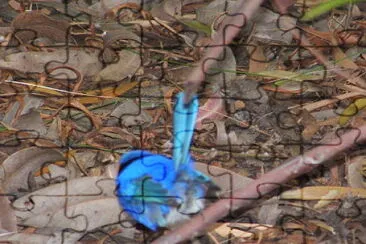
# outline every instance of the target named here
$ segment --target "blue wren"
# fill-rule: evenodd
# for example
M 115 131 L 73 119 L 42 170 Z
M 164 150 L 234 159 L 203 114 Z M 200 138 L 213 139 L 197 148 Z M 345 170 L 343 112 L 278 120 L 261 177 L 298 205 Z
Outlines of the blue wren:
M 120 160 L 120 168 L 116 180 L 116 189 L 118 198 L 121 205 L 126 212 L 138 222 L 152 230 L 155 231 L 160 227 L 172 227 L 177 224 L 190 218 L 191 215 L 197 213 L 204 208 L 205 198 L 208 194 L 212 197 L 219 189 L 211 180 L 208 176 L 194 169 L 194 162 L 189 153 L 199 106 L 197 97 L 194 97 L 190 103 L 184 105 L 184 93 L 178 93 L 176 101 L 173 118 L 173 158 L 172 158 L 142 150 L 137 150 L 129 152 L 123 155 Z

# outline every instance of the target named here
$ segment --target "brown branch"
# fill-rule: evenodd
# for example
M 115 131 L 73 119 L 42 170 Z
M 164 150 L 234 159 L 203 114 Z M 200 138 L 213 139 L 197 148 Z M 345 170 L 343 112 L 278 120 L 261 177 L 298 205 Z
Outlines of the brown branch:
M 224 19 L 216 33 L 214 35 L 210 45 L 209 51 L 202 57 L 198 63 L 193 69 L 185 84 L 185 102 L 190 101 L 193 96 L 197 92 L 200 85 L 205 79 L 205 74 L 209 69 L 216 61 L 219 58 L 225 47 L 225 45 L 229 45 L 242 28 L 252 17 L 257 11 L 260 6 L 264 0 L 253 0 L 249 1 L 237 1 L 235 9 L 239 10 L 237 14 L 233 15 L 227 15 Z
M 231 211 L 241 208 L 247 209 L 251 208 L 253 204 L 256 200 L 261 199 L 263 195 L 267 194 L 274 190 L 279 188 L 281 184 L 284 184 L 290 180 L 309 172 L 323 163 L 334 157 L 336 155 L 344 151 L 366 139 L 366 125 L 357 129 L 353 129 L 345 134 L 336 138 L 327 144 L 314 148 L 304 154 L 287 161 L 281 166 L 265 174 L 258 179 L 250 183 L 244 188 L 234 191 L 231 199 L 226 199 L 220 200 L 209 207 L 186 223 L 174 230 L 159 238 L 153 242 L 154 244 L 161 243 L 178 243 L 196 236 L 201 233 L 211 225 L 228 214 Z

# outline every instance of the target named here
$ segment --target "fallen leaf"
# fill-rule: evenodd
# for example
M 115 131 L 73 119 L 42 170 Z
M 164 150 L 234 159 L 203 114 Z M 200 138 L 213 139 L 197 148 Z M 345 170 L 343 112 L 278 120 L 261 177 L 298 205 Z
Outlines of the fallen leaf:
M 196 129 L 201 129 L 203 120 L 207 119 L 212 120 L 217 120 L 221 119 L 226 116 L 226 112 L 224 106 L 224 99 L 221 98 L 221 94 L 220 96 L 219 93 L 215 93 L 217 94 L 213 94 L 213 96 L 208 99 L 204 105 L 199 108 L 199 112 L 197 118 L 196 125 Z
M 225 238 L 233 237 L 238 238 L 245 238 L 252 239 L 256 234 L 256 232 L 259 232 L 267 230 L 271 228 L 273 228 L 273 226 L 260 224 L 244 223 L 240 223 L 235 224 L 235 227 L 231 226 L 234 225 L 230 223 L 226 223 L 219 226 L 219 227 L 214 230 L 214 232 L 218 234 L 222 237 Z M 260 234 L 258 233 L 257 233 L 258 236 Z M 248 231 L 243 231 L 246 230 Z
M 46 72 L 48 68 L 51 69 L 58 66 L 62 63 L 67 62 L 64 64 L 72 67 L 80 72 L 84 76 L 93 76 L 99 73 L 102 68 L 102 64 L 99 60 L 99 50 L 76 48 L 71 48 L 67 49 L 61 48 L 51 52 L 45 51 L 34 52 L 36 51 L 21 52 L 8 55 L 2 60 L 0 58 L 0 68 L 19 71 L 25 73 L 41 73 Z M 68 78 L 73 79 L 77 78 L 74 72 L 66 69 L 63 69 L 52 72 L 52 76 L 55 78 Z
M 49 235 L 38 234 L 30 233 L 11 233 L 0 235 L 0 241 L 5 241 L 1 243 L 30 243 L 28 244 L 35 243 L 41 244 L 54 243 L 60 243 L 65 242 L 70 243 L 74 243 L 73 241 L 77 241 L 78 239 L 63 238 L 62 233 L 63 232 L 56 232 Z
M 29 175 L 34 173 L 37 170 L 42 167 L 44 163 L 49 162 L 61 161 L 65 159 L 62 153 L 55 149 L 45 149 L 34 147 L 23 149 L 9 156 L 2 164 L 0 168 L 4 177 L 2 181 L 3 181 L 3 187 L 5 192 L 17 192 L 19 188 L 28 189 L 28 184 L 27 180 Z
M 16 215 L 24 225 L 33 225 L 39 227 L 47 227 L 52 218 L 52 214 L 65 208 L 65 206 L 78 204 L 87 201 L 115 196 L 114 195 L 115 184 L 113 179 L 102 177 L 82 177 L 60 183 L 51 185 L 38 190 L 21 197 L 14 202 L 13 205 L 16 210 Z M 28 211 L 31 207 L 32 211 Z M 47 215 L 48 212 L 51 215 Z
M 118 86 L 114 87 L 108 87 L 102 88 L 98 90 L 87 91 L 85 94 L 89 95 L 88 96 L 82 97 L 81 96 L 77 98 L 78 101 L 83 104 L 99 103 L 100 102 L 104 99 L 117 97 L 134 88 L 138 83 L 139 82 L 121 82 Z M 102 98 L 105 97 L 107 98 Z
M 236 132 L 230 131 L 232 132 L 227 133 L 225 125 L 225 121 L 219 120 L 215 120 L 214 122 L 216 126 L 217 131 L 216 132 L 217 137 L 216 138 L 216 145 L 220 146 L 227 145 L 237 145 L 238 143 L 238 139 L 235 133 Z
M 359 98 L 361 99 L 356 99 L 354 103 L 351 103 L 348 107 L 344 109 L 340 117 L 339 118 L 339 124 L 342 126 L 344 126 L 351 118 L 356 116 L 359 114 L 360 110 L 364 109 L 366 106 L 366 98 Z
M 269 66 L 269 62 L 265 62 L 266 58 L 267 59 L 264 54 L 264 50 L 262 46 L 258 45 L 256 44 L 258 43 L 250 43 L 252 44 L 247 47 L 248 49 L 249 54 L 250 52 L 249 68 L 249 72 L 258 72 L 267 70 L 268 66 Z
M 350 162 L 347 167 L 347 181 L 350 186 L 354 188 L 366 188 L 366 181 L 365 177 L 366 171 L 365 173 L 366 166 L 365 168 L 366 162 L 366 156 L 357 156 L 359 157 L 352 158 Z
M 106 68 L 105 68 L 99 72 L 95 79 L 95 81 L 99 82 L 106 81 L 120 81 L 127 77 L 128 76 L 132 76 L 141 66 L 141 53 L 140 55 L 137 51 L 131 50 L 123 50 L 118 52 L 118 56 L 119 56 L 118 62 L 114 63 L 108 64 Z
M 334 47 L 333 49 L 332 47 L 334 59 L 337 64 L 342 67 L 350 69 L 355 70 L 359 69 L 359 66 L 349 57 L 338 47 Z
M 333 200 L 342 199 L 348 196 L 353 196 L 362 198 L 366 198 L 366 189 L 358 188 L 343 187 L 329 186 L 316 186 L 312 187 L 305 187 L 300 189 L 285 191 L 280 196 L 281 199 L 291 200 L 289 199 L 296 200 Z
M 74 99 L 70 102 L 69 106 L 74 107 L 80 110 L 86 114 L 91 120 L 92 121 L 95 128 L 98 129 L 99 129 L 102 124 L 102 122 L 100 118 L 92 113 L 92 111 L 91 113 L 87 107 L 86 107 L 81 103 L 75 99 Z
M 17 230 L 17 224 L 15 212 L 13 207 L 12 207 L 7 195 L 6 194 L 0 184 L 0 230 L 5 230 L 9 232 L 16 232 Z
M 40 11 L 27 11 L 18 14 L 13 20 L 11 24 L 15 31 L 14 36 L 19 40 L 25 43 L 36 38 L 46 37 L 58 42 L 65 42 L 68 30 L 70 25 L 67 21 L 60 19 L 54 19 L 50 17 L 45 15 Z

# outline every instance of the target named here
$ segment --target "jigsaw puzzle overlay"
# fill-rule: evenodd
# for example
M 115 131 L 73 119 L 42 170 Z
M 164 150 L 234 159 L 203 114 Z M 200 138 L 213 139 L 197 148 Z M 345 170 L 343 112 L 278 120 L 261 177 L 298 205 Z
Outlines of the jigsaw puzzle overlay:
M 289 243 L 366 243 L 365 227 L 366 165 L 364 142 L 366 135 L 365 123 L 366 5 L 363 1 L 325 8 L 313 18 L 310 11 L 326 1 L 186 0 L 147 0 L 23 1 L 9 0 L 0 4 L 0 243 L 155 243 L 184 241 L 199 243 Z M 116 190 L 116 177 L 129 167 L 120 167 L 121 157 L 134 149 L 161 156 L 158 161 L 140 161 L 146 173 L 142 182 L 130 181 L 125 188 L 137 186 L 139 194 L 127 196 L 138 200 L 133 212 L 123 208 L 118 200 L 127 189 Z M 173 183 L 185 186 L 194 183 L 184 194 L 173 192 L 169 182 L 157 191 L 154 184 L 165 184 L 167 175 L 178 168 L 172 165 L 178 162 L 191 162 L 199 173 L 187 176 L 181 173 Z M 184 224 L 166 226 L 158 215 L 158 228 L 148 226 L 142 219 L 150 214 L 157 219 L 156 209 L 151 211 L 149 201 L 164 207 L 161 216 L 173 209 L 185 219 Z M 183 91 L 184 103 L 180 109 L 186 111 L 196 95 L 199 108 L 196 119 L 176 116 L 177 94 Z M 188 124 L 189 119 L 195 129 L 182 130 L 194 134 L 189 151 L 190 137 L 180 137 L 174 130 L 179 122 Z M 177 141 L 187 146 L 181 153 Z M 193 211 L 186 211 L 191 204 L 196 204 Z M 177 160 L 177 148 L 183 159 Z M 189 153 L 193 162 L 185 158 Z

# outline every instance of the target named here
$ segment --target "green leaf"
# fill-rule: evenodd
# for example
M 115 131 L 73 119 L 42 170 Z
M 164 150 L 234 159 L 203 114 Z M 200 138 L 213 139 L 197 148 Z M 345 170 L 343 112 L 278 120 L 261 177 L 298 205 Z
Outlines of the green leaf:
M 306 12 L 302 18 L 301 17 L 301 21 L 308 21 L 312 20 L 317 17 L 325 13 L 326 13 L 335 8 L 337 8 L 347 4 L 359 2 L 365 2 L 366 0 L 328 0 L 328 1 L 321 3 L 315 7 Z
M 364 109 L 366 106 L 366 98 L 361 98 L 359 99 L 358 99 L 353 103 L 348 106 L 342 113 L 342 114 L 339 119 L 339 123 L 342 127 L 343 126 L 348 122 L 350 118 L 358 114 L 360 110 Z
M 212 31 L 210 27 L 209 26 L 197 21 L 193 20 L 186 20 L 180 19 L 181 22 L 194 30 L 203 32 L 204 33 L 209 36 L 211 35 Z
M 259 76 L 265 77 L 269 77 L 278 79 L 280 80 L 276 81 L 276 85 L 279 85 L 287 81 L 296 81 L 300 82 L 306 80 L 318 80 L 322 78 L 317 75 L 309 74 L 298 72 L 298 73 L 290 71 L 280 70 L 271 70 L 267 71 L 263 71 L 254 73 Z
M 8 129 L 6 127 L 2 126 L 0 126 L 0 132 L 7 131 Z

